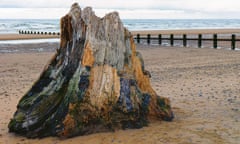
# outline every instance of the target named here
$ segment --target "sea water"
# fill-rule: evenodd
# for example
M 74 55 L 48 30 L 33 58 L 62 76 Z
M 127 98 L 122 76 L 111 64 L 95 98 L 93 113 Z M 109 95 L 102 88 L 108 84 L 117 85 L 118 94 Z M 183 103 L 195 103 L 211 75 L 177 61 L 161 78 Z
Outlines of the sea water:
M 50 32 L 59 32 L 60 30 L 60 26 L 59 21 L 61 20 L 53 19 L 0 19 L 0 34 L 18 33 L 19 30 L 30 31 Z
M 187 29 L 217 29 L 236 28 L 240 28 L 240 19 L 124 19 L 123 22 L 124 26 L 128 28 L 130 30 L 166 30 Z M 56 19 L 0 19 L 0 34 L 7 33 L 18 33 L 19 30 L 29 31 L 50 32 L 59 32 L 60 30 L 60 20 Z
M 191 29 L 215 29 L 240 28 L 240 19 L 124 19 L 123 22 L 124 26 L 131 30 L 170 30 Z M 60 32 L 60 19 L 0 19 L 0 34 L 17 34 L 21 30 L 25 31 L 48 32 Z M 25 45 L 32 44 L 49 43 L 47 44 L 59 43 L 60 39 L 35 39 L 31 40 L 0 40 L 0 53 L 5 52 L 15 52 L 15 50 L 19 51 L 19 49 L 6 49 L 6 47 L 15 47 L 20 44 Z
M 240 19 L 123 19 L 123 23 L 125 27 L 132 31 L 135 30 L 171 30 L 192 29 L 229 29 L 240 28 Z M 58 19 L 0 19 L 0 34 L 16 34 L 21 30 L 25 31 L 48 32 L 59 32 L 60 30 L 60 20 Z M 59 43 L 59 39 L 42 39 L 40 40 L 16 40 L 4 41 L 0 41 L 0 45 L 12 44 L 12 45 L 16 44 L 39 43 Z

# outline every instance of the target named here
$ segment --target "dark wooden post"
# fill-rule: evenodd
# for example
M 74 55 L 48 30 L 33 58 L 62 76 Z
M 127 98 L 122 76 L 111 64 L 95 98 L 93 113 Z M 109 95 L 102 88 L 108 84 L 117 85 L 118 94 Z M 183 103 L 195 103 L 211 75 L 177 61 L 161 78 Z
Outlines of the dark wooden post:
M 151 35 L 149 33 L 147 36 L 147 43 L 150 44 L 151 40 Z
M 236 35 L 234 34 L 232 34 L 231 47 L 232 50 L 235 50 L 236 44 Z
M 185 34 L 183 34 L 183 46 L 186 47 L 187 45 L 187 35 Z
M 216 50 L 217 46 L 217 34 L 214 34 L 213 37 L 213 48 L 215 48 Z
M 202 46 L 202 34 L 199 34 L 198 37 L 198 48 L 201 48 Z
M 137 43 L 140 43 L 140 34 L 137 34 Z
M 162 35 L 160 34 L 159 33 L 158 38 L 159 45 L 162 45 Z
M 170 36 L 170 45 L 173 46 L 174 44 L 174 35 L 172 33 Z

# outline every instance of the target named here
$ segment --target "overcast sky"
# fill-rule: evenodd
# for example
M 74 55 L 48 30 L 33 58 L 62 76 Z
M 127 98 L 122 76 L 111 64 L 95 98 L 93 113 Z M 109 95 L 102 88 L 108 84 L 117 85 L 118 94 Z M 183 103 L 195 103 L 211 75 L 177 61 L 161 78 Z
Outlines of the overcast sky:
M 0 0 L 0 18 L 54 18 L 58 19 L 59 18 L 67 13 L 72 3 L 78 2 L 81 7 L 91 6 L 94 10 L 98 16 L 102 16 L 106 13 L 112 11 L 117 11 L 120 13 L 120 17 L 125 19 L 128 18 L 133 18 L 138 19 L 142 18 L 146 19 L 147 18 L 152 19 L 156 18 L 163 19 L 161 18 L 170 19 L 185 19 L 208 18 L 236 18 L 240 19 L 240 0 L 127 0 L 129 1 L 123 0 Z

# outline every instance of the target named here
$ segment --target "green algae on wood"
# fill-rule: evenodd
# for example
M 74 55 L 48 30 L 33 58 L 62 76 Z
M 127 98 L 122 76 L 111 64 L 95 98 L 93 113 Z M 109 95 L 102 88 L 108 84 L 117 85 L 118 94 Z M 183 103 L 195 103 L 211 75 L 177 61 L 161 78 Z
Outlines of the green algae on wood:
M 9 124 L 9 131 L 31 138 L 51 136 L 70 137 L 98 132 L 113 131 L 119 129 L 140 128 L 147 125 L 152 119 L 156 119 L 170 121 L 174 118 L 170 105 L 170 101 L 166 98 L 158 96 L 151 86 L 150 81 L 151 73 L 145 70 L 143 57 L 136 49 L 132 35 L 123 25 L 117 12 L 110 13 L 102 18 L 96 16 L 90 7 L 81 10 L 77 3 L 72 5 L 70 12 L 61 19 L 61 37 L 60 46 L 53 57 L 46 66 L 39 78 L 33 85 L 31 89 L 24 95 L 17 106 L 17 110 L 14 115 Z

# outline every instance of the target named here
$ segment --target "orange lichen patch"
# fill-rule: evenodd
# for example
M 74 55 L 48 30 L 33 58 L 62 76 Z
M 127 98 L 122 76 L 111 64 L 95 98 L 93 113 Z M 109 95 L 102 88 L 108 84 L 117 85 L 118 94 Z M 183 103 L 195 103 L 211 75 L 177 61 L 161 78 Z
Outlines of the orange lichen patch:
M 76 123 L 73 117 L 69 114 L 68 113 L 63 122 L 64 126 L 64 129 L 59 135 L 63 137 L 67 137 L 71 134 L 74 129 L 76 125 Z M 69 105 L 69 111 L 71 111 L 75 109 L 76 107 L 76 105 L 71 103 Z
M 73 132 L 76 126 L 76 123 L 74 119 L 71 115 L 68 114 L 65 118 L 63 122 L 64 126 L 64 130 L 60 133 L 60 136 L 65 137 L 66 137 L 70 136 Z
M 76 105 L 71 103 L 69 105 L 69 111 L 74 110 Z
M 115 103 L 120 95 L 120 79 L 118 75 L 117 74 L 117 70 L 114 68 L 110 66 L 106 65 L 101 65 L 103 66 L 96 66 L 91 69 L 89 88 L 88 90 L 90 97 L 90 103 L 94 105 L 101 109 L 105 107 L 103 106 L 107 103 L 111 102 Z
M 137 57 L 134 57 L 133 59 L 134 63 L 133 68 L 134 68 L 134 72 L 136 77 L 136 79 L 138 83 L 139 88 L 140 88 L 143 92 L 148 93 L 152 95 L 155 95 L 155 93 L 151 86 L 150 81 L 148 76 L 143 74 L 143 73 L 140 61 Z
M 142 65 L 140 60 L 136 55 L 135 45 L 132 38 L 131 39 L 132 55 L 132 62 L 134 74 L 139 87 L 143 92 L 148 93 L 152 95 L 156 95 L 155 91 L 152 88 L 150 82 L 149 76 L 145 75 L 144 74 L 142 69 Z
M 117 100 L 120 95 L 120 79 L 117 73 L 117 69 L 113 68 L 112 67 L 113 79 L 113 85 L 114 83 L 113 92 L 113 96 L 116 96 L 117 98 Z
M 92 49 L 89 42 L 88 41 L 84 49 L 84 54 L 82 60 L 82 65 L 84 66 L 88 66 L 92 67 L 94 63 L 95 59 L 94 61 L 94 57 L 93 54 Z
M 132 54 L 134 54 L 135 57 L 136 54 L 136 46 L 134 42 L 133 37 L 131 35 L 130 42 L 131 46 Z

